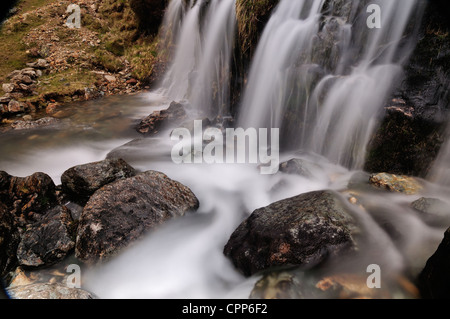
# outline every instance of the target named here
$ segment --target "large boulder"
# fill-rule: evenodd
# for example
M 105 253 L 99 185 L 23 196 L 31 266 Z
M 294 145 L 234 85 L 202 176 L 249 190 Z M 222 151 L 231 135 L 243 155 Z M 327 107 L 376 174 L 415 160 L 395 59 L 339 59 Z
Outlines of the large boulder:
M 69 210 L 64 206 L 56 206 L 45 214 L 40 221 L 28 226 L 26 230 L 21 236 L 21 240 L 17 250 L 17 255 L 18 263 L 23 266 L 30 267 L 48 266 L 57 263 L 66 257 L 73 249 L 75 245 L 74 236 L 74 230 L 75 226 Z
M 127 178 L 135 175 L 136 173 L 133 167 L 127 164 L 123 159 L 118 158 L 116 159 L 109 159 L 76 166 L 70 168 L 63 173 L 61 177 L 62 190 L 77 201 L 84 203 L 86 203 L 90 196 L 98 189 L 105 185 L 120 179 Z
M 153 171 L 148 171 L 126 179 L 119 180 L 103 187 L 95 192 L 86 205 L 80 217 L 76 240 L 76 257 L 86 262 L 94 262 L 103 260 L 118 253 L 120 249 L 124 248 L 150 230 L 173 218 L 183 216 L 186 212 L 198 209 L 199 201 L 189 188 L 159 172 Z
M 448 88 L 450 84 L 450 31 L 448 1 L 442 0 L 435 0 L 431 1 L 423 1 L 427 6 L 421 23 L 418 30 L 419 34 L 417 44 L 404 68 L 405 74 L 404 78 L 393 93 L 394 101 L 400 101 L 400 103 L 389 103 L 380 127 L 374 135 L 368 147 L 368 157 L 365 170 L 372 172 L 379 171 L 386 171 L 391 173 L 421 176 L 426 176 L 441 147 L 444 135 L 443 131 L 448 121 L 448 113 L 450 109 L 450 96 Z
M 234 231 L 224 249 L 224 253 L 244 275 L 249 276 L 258 272 L 272 267 L 292 265 L 305 265 L 312 266 L 323 261 L 328 257 L 353 251 L 357 246 L 355 237 L 359 229 L 353 217 L 349 214 L 339 196 L 332 191 L 315 191 L 279 201 L 268 206 L 256 210 Z
M 428 260 L 424 268 L 418 277 L 418 285 L 422 299 L 446 299 L 450 298 L 450 271 L 449 273 L 450 265 L 450 228 L 448 228 L 445 233 L 442 241 L 435 252 Z

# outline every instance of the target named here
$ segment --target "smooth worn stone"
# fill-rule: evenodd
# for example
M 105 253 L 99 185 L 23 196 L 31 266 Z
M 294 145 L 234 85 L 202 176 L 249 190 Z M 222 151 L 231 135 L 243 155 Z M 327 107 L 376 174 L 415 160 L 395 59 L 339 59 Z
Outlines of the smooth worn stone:
M 102 187 L 93 194 L 87 203 L 80 217 L 76 240 L 76 257 L 85 262 L 92 262 L 101 261 L 117 253 L 122 249 L 149 231 L 174 218 L 182 216 L 189 211 L 195 211 L 199 206 L 198 200 L 189 188 L 159 172 L 153 171 L 148 171 L 126 179 L 118 180 Z
M 315 265 L 330 257 L 334 257 L 355 250 L 357 246 L 355 236 L 360 231 L 354 219 L 348 212 L 339 195 L 331 191 L 316 191 L 281 200 L 270 205 L 256 210 L 234 231 L 224 249 L 224 253 L 244 275 L 249 276 L 258 272 L 272 267 L 294 265 Z
M 409 195 L 415 194 L 421 191 L 423 187 L 417 179 L 413 177 L 401 175 L 397 175 L 385 173 L 379 173 L 377 174 L 372 174 L 369 179 L 370 184 L 380 189 L 390 190 L 388 191 L 403 193 Z

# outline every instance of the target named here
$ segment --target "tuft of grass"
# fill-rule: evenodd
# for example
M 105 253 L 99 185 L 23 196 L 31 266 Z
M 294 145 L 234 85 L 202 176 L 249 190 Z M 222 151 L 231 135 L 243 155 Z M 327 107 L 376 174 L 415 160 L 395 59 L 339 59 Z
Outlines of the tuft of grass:
M 158 50 L 158 43 L 156 37 L 140 41 L 136 44 L 127 49 L 125 55 L 127 59 L 130 63 L 133 71 L 132 73 L 133 77 L 137 79 L 142 81 L 146 81 L 152 76 L 154 69 L 155 64 L 159 61 Z
M 94 53 L 93 62 L 94 65 L 109 72 L 113 72 L 113 73 L 121 71 L 123 68 L 123 64 L 119 58 L 110 52 L 102 49 L 96 49 Z
M 0 33 L 0 43 L 2 43 L 2 50 L 0 50 L 0 59 L 3 63 L 0 63 L 0 82 L 4 82 L 7 75 L 16 69 L 22 68 L 26 66 L 26 63 L 30 62 L 34 59 L 26 54 L 27 46 L 22 42 L 23 37 L 33 28 L 37 27 L 45 22 L 41 17 L 33 14 L 29 14 L 24 17 L 19 15 L 13 17 L 7 21 L 1 26 Z

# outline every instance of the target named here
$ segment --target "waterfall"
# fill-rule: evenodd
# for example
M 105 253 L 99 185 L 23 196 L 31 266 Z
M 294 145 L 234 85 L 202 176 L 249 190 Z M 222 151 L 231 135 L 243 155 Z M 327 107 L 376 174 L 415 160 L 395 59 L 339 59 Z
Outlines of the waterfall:
M 191 1 L 188 8 L 184 8 L 184 0 L 175 0 L 170 3 L 165 19 L 166 30 L 171 30 L 170 36 L 176 39 L 176 52 L 170 67 L 161 85 L 166 95 L 174 99 L 181 100 L 186 99 L 192 105 L 193 109 L 207 116 L 226 115 L 229 111 L 229 83 L 231 56 L 235 26 L 235 0 L 210 1 L 206 0 L 198 1 Z M 178 20 L 182 16 L 181 26 Z
M 439 153 L 434 163 L 431 168 L 427 178 L 431 181 L 441 186 L 450 187 L 450 126 L 447 130 L 446 139 L 445 143 L 443 144 Z
M 410 19 L 419 2 L 408 0 L 392 1 L 388 0 L 376 1 L 380 9 L 381 28 L 370 28 L 367 22 L 370 17 L 369 5 L 375 1 L 282 0 L 266 26 L 252 63 L 248 83 L 240 109 L 239 124 L 245 127 L 279 127 L 282 133 L 283 144 L 295 149 L 299 149 L 321 154 L 336 163 L 352 169 L 360 169 L 364 162 L 367 142 L 377 123 L 377 118 L 390 93 L 402 74 L 402 66 L 413 47 L 414 36 L 405 37 L 406 32 L 412 32 Z
M 189 187 L 201 202 L 198 212 L 171 221 L 152 230 L 106 263 L 83 267 L 83 287 L 101 298 L 247 298 L 259 277 L 244 278 L 224 254 L 223 249 L 232 233 L 251 212 L 280 200 L 317 190 L 333 190 L 357 200 L 356 204 L 348 204 L 361 226 L 362 245 L 354 258 L 335 260 L 320 265 L 322 271 L 329 266 L 338 273 L 350 274 L 353 269 L 367 269 L 367 265 L 377 263 L 392 279 L 398 274 L 412 275 L 420 269 L 441 241 L 446 222 L 437 228 L 426 223 L 442 217 L 419 213 L 409 205 L 425 193 L 411 195 L 374 191 L 365 182 L 361 184 L 354 170 L 361 168 L 365 155 L 365 148 L 386 100 L 402 75 L 402 68 L 414 44 L 414 30 L 421 15 L 420 0 L 281 0 L 266 24 L 253 57 L 236 119 L 238 128 L 280 128 L 285 149 L 302 152 L 305 174 L 286 174 L 262 175 L 251 163 L 179 165 L 170 158 L 172 141 L 167 134 L 143 138 L 128 130 L 135 119 L 161 109 L 174 100 L 187 100 L 192 107 L 187 111 L 191 117 L 225 115 L 229 112 L 233 45 L 236 25 L 235 0 L 171 0 L 167 8 L 160 35 L 160 43 L 171 62 L 158 90 L 147 94 L 73 103 L 73 117 L 58 128 L 45 128 L 0 134 L 0 168 L 15 176 L 27 176 L 38 171 L 47 172 L 59 186 L 62 173 L 69 167 L 119 155 L 138 171 L 156 170 Z M 435 166 L 440 183 L 450 185 L 450 138 Z M 367 24 L 371 3 L 381 7 L 381 28 L 370 29 Z M 449 192 L 438 184 L 431 194 L 448 202 Z M 282 163 L 293 155 L 287 152 L 280 155 Z

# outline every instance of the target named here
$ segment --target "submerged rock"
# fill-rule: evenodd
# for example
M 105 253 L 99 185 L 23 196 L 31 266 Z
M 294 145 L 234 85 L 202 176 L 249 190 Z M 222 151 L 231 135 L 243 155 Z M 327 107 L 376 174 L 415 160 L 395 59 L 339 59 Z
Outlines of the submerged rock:
M 369 179 L 370 184 L 378 188 L 410 195 L 415 194 L 422 190 L 423 187 L 417 179 L 413 177 L 401 175 L 397 175 L 385 173 L 380 173 L 376 174 L 372 174 Z
M 38 283 L 34 284 L 27 285 L 23 286 L 20 286 L 8 289 L 8 292 L 12 298 L 17 299 L 94 299 L 94 296 L 90 293 L 82 289 L 76 288 L 70 288 L 62 284 L 58 283 L 50 284 L 52 283 Z
M 301 299 L 305 297 L 302 292 L 304 284 L 302 284 L 301 279 L 293 273 L 285 271 L 283 272 L 271 272 L 264 275 L 261 279 L 257 281 L 249 296 L 250 299 Z
M 45 214 L 40 221 L 28 226 L 25 232 L 22 234 L 20 243 L 17 250 L 17 256 L 19 264 L 24 266 L 31 267 L 48 266 L 62 260 L 71 252 L 75 245 L 74 236 L 74 224 L 69 210 L 64 206 L 56 206 Z
M 46 117 L 35 120 L 22 120 L 16 121 L 11 124 L 11 128 L 15 130 L 19 130 L 49 128 L 63 128 L 65 123 L 58 119 L 51 117 Z
M 176 181 L 172 180 L 164 174 L 156 171 L 148 171 L 126 179 L 118 180 L 99 189 L 91 197 L 85 207 L 79 221 L 76 242 L 76 257 L 84 261 L 89 262 L 101 261 L 115 254 L 148 231 L 173 218 L 183 216 L 187 211 L 196 210 L 199 206 L 198 200 L 189 188 Z
M 311 166 L 311 164 L 306 162 L 307 161 L 300 159 L 294 158 L 280 164 L 279 169 L 282 172 L 289 174 L 293 174 L 300 175 L 306 177 L 310 177 L 313 175 L 307 165 Z
M 64 172 L 61 177 L 62 189 L 70 196 L 81 202 L 85 203 L 95 191 L 105 185 L 120 179 L 127 178 L 135 175 L 136 173 L 133 167 L 127 164 L 123 159 L 118 158 L 116 159 L 108 159 L 72 167 Z
M 371 288 L 368 284 L 368 273 L 351 272 L 323 274 L 316 272 L 303 271 L 299 269 L 288 269 L 286 270 L 272 270 L 264 274 L 256 283 L 250 295 L 250 299 L 391 299 L 395 298 L 414 299 L 419 298 L 419 293 L 417 287 L 409 280 L 402 276 L 396 275 L 384 278 L 380 278 L 380 284 L 379 288 Z
M 224 249 L 224 253 L 244 275 L 248 276 L 271 267 L 290 265 L 314 265 L 324 261 L 328 257 L 353 251 L 357 246 L 354 236 L 359 232 L 359 228 L 338 195 L 331 191 L 317 191 L 304 194 L 276 202 L 268 206 L 256 210 L 234 231 Z
M 411 207 L 420 213 L 420 215 L 424 221 L 431 225 L 441 226 L 444 225 L 450 225 L 450 208 L 449 204 L 439 199 L 435 198 L 428 198 L 422 197 L 417 200 L 411 203 Z
M 181 103 L 172 102 L 168 108 L 164 110 L 154 112 L 142 120 L 141 121 L 136 128 L 137 131 L 145 135 L 153 135 L 158 133 L 162 130 L 169 127 L 174 125 L 181 124 L 185 120 L 187 115 L 184 107 Z

